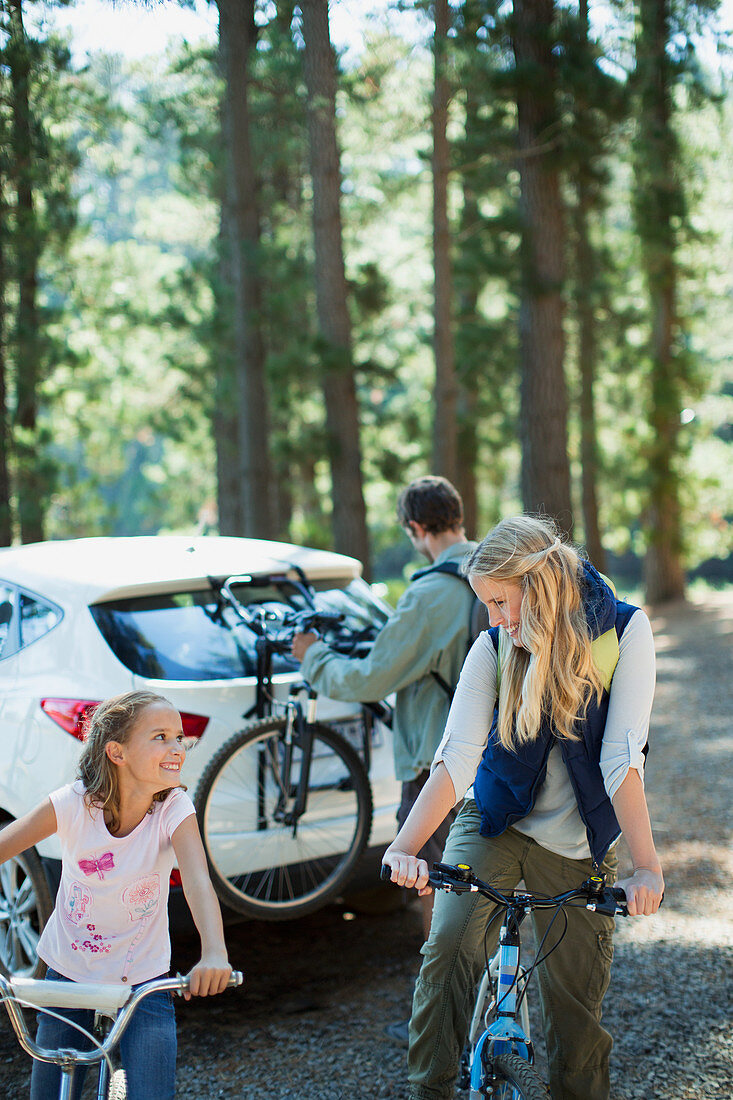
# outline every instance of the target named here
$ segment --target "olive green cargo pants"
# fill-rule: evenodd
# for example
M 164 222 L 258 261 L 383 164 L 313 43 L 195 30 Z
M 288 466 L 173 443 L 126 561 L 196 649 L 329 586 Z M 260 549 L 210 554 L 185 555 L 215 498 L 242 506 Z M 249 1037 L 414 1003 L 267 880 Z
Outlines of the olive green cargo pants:
M 424 958 L 415 989 L 409 1036 L 408 1073 L 412 1100 L 453 1100 L 458 1066 L 472 1012 L 475 987 L 485 959 L 484 935 L 496 907 L 476 893 L 459 895 L 437 892 L 430 935 L 422 950 Z M 613 1039 L 600 1025 L 602 1000 L 609 983 L 614 919 L 579 908 L 567 908 L 568 928 L 563 941 L 537 969 L 553 1100 L 607 1100 L 609 1093 L 609 1057 Z M 480 815 L 475 802 L 468 800 L 461 809 L 449 835 L 442 861 L 469 864 L 477 876 L 506 894 L 523 879 L 528 892 L 553 895 L 576 887 L 594 871 L 590 860 L 571 860 L 552 853 L 510 827 L 499 838 L 487 839 L 479 835 Z M 535 935 L 540 942 L 554 911 L 534 912 Z M 565 924 L 561 913 L 555 920 L 542 952 L 555 943 Z M 495 951 L 501 919 L 496 917 L 485 946 L 490 956 Z M 601 870 L 614 882 L 618 860 L 610 852 Z

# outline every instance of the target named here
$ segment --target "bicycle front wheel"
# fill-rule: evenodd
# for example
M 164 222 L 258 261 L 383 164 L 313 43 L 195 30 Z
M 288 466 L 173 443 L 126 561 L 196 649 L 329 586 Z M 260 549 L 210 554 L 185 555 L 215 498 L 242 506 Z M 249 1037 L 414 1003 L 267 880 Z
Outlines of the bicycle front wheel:
M 484 1094 L 471 1091 L 471 1097 L 488 1096 L 495 1100 L 548 1100 L 549 1092 L 547 1088 L 537 1075 L 533 1067 L 521 1056 L 512 1052 L 497 1054 L 492 1060 L 495 1081 Z
M 312 739 L 305 809 L 301 815 L 293 814 L 304 761 L 302 749 L 297 733 L 289 743 L 285 720 L 270 719 L 253 724 L 233 736 L 212 759 L 200 779 L 194 798 L 213 883 L 221 901 L 242 914 L 268 920 L 290 919 L 313 911 L 338 892 L 346 882 L 367 841 L 371 827 L 372 801 L 368 776 L 358 755 L 344 739 L 327 725 L 311 724 Z

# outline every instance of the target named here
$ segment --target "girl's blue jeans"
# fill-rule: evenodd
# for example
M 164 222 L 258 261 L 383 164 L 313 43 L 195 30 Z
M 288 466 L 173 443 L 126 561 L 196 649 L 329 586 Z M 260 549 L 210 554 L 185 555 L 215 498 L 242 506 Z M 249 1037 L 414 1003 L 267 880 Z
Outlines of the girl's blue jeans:
M 156 992 L 143 1000 L 138 1006 L 120 1042 L 120 1055 L 126 1075 L 128 1100 L 173 1100 L 175 1092 L 175 1070 L 177 1046 L 175 1015 L 169 992 Z M 40 1014 L 36 1042 L 47 1049 L 71 1048 L 88 1051 L 93 1045 L 82 1033 L 62 1021 L 44 1012 Z M 34 1060 L 31 1081 L 31 1100 L 55 1100 L 59 1093 L 61 1070 L 55 1065 Z M 90 1031 L 93 1027 L 94 1011 L 61 1009 L 58 1014 Z M 79 1067 L 75 1074 L 71 1100 L 80 1100 L 85 1071 Z M 68 979 L 49 968 L 46 976 L 47 980 L 64 981 Z

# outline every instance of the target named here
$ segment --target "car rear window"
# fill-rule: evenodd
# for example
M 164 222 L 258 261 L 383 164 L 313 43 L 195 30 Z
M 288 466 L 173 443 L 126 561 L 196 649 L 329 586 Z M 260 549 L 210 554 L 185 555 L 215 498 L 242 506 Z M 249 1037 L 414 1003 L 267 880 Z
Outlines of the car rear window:
M 212 590 L 203 590 L 151 595 L 91 605 L 90 611 L 105 640 L 120 661 L 136 675 L 154 679 L 195 680 L 229 679 L 256 676 L 255 634 L 239 622 L 231 608 L 221 608 Z M 313 586 L 315 603 L 320 610 L 345 614 L 345 626 L 359 632 L 372 625 L 379 628 L 386 619 L 390 609 L 374 598 L 366 582 L 356 579 L 351 581 L 319 581 Z M 309 605 L 301 590 L 288 582 L 279 581 L 270 585 L 256 582 L 236 586 L 233 590 L 241 602 L 281 613 L 284 608 L 302 610 Z M 273 659 L 273 672 L 289 671 L 298 666 L 287 657 L 276 655 Z

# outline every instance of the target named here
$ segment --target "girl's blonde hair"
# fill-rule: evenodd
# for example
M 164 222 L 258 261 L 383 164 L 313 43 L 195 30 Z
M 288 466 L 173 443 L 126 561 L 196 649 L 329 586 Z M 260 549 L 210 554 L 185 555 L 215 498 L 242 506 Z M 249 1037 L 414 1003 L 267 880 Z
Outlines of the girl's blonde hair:
M 96 806 L 109 816 L 108 827 L 113 834 L 119 826 L 119 812 L 120 802 L 118 768 L 107 755 L 106 745 L 112 741 L 124 744 L 129 738 L 132 729 L 143 712 L 150 705 L 163 704 L 175 710 L 167 699 L 150 691 L 140 690 L 117 695 L 98 704 L 89 718 L 84 739 L 84 745 L 78 765 L 77 775 L 84 787 L 87 806 Z M 155 803 L 164 801 L 171 790 L 165 789 L 153 796 L 149 813 L 153 808 Z
M 519 584 L 522 594 L 519 629 L 521 648 L 511 644 L 501 646 L 501 688 L 499 701 L 498 736 L 503 746 L 511 750 L 537 738 L 542 717 L 550 717 L 558 737 L 576 741 L 575 719 L 583 716 L 593 695 L 600 702 L 604 683 L 591 655 L 592 640 L 581 597 L 580 582 L 581 557 L 575 548 L 561 539 L 552 521 L 544 517 L 521 515 L 502 520 L 463 562 L 463 574 Z

